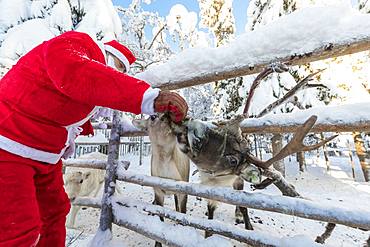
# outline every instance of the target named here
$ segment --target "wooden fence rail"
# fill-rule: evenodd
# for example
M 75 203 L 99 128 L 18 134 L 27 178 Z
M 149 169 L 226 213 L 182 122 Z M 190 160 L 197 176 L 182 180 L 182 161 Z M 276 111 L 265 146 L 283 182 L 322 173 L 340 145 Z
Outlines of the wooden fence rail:
M 338 207 L 320 205 L 320 203 L 303 199 L 281 196 L 271 195 L 267 195 L 259 193 L 252 193 L 244 191 L 238 191 L 228 188 L 209 186 L 198 184 L 175 181 L 175 180 L 160 178 L 127 172 L 119 169 L 117 175 L 117 180 L 123 181 L 144 186 L 156 187 L 173 192 L 179 192 L 195 196 L 202 197 L 234 205 L 280 213 L 310 219 L 340 224 L 356 228 L 360 228 L 370 230 L 370 211 L 367 212 L 362 210 L 346 209 Z M 86 167 L 100 169 L 104 169 L 106 163 L 93 161 L 86 164 L 81 163 L 84 160 L 66 161 L 65 166 Z M 126 170 L 130 162 L 122 161 L 122 168 Z M 90 206 L 95 207 L 93 202 Z
M 155 240 L 174 246 L 187 246 L 186 243 L 179 242 L 174 238 L 167 238 L 157 229 L 151 229 L 145 226 L 146 217 L 142 218 L 136 217 L 134 218 L 143 222 L 141 226 L 130 217 L 119 217 L 115 211 L 113 215 L 112 196 L 114 192 L 116 178 L 128 182 L 149 186 L 155 186 L 166 190 L 180 192 L 216 200 L 236 205 L 276 212 L 317 220 L 346 225 L 352 227 L 357 227 L 370 230 L 370 213 L 366 212 L 319 205 L 316 203 L 305 200 L 278 196 L 272 196 L 255 193 L 239 192 L 224 188 L 205 187 L 198 184 L 184 183 L 122 172 L 116 173 L 119 148 L 119 141 L 121 136 L 128 136 L 145 135 L 145 133 L 126 129 L 125 125 L 119 123 L 118 112 L 114 111 L 108 155 L 108 161 L 106 165 L 107 172 L 104 189 L 104 193 L 101 205 L 101 215 L 99 228 L 101 232 L 111 230 L 112 222 L 143 234 Z M 169 81 L 157 86 L 163 89 L 177 89 L 211 82 L 219 80 L 258 73 L 273 62 L 282 62 L 292 65 L 298 65 L 333 57 L 364 51 L 370 49 L 370 35 L 364 35 L 360 38 L 355 38 L 350 41 L 326 44 L 300 55 L 293 52 L 278 57 L 270 58 L 265 61 L 261 61 L 257 64 L 246 63 L 241 66 L 227 66 L 221 71 L 198 74 L 192 74 L 187 77 L 180 78 L 176 81 Z M 289 126 L 275 127 L 267 130 L 266 126 L 260 126 L 256 129 L 249 129 L 243 124 L 242 128 L 245 132 L 260 133 L 273 132 L 286 133 L 296 131 Z M 332 131 L 341 132 L 355 130 L 340 122 L 335 124 L 324 124 L 318 129 L 313 128 L 313 131 L 324 132 Z M 370 118 L 360 124 L 356 131 L 369 130 Z M 176 220 L 176 217 L 168 215 L 163 209 L 158 214 L 166 215 Z M 145 207 L 147 211 L 157 211 L 153 208 Z M 103 167 L 104 163 L 98 163 L 96 167 Z M 93 203 L 94 207 L 98 205 Z
M 113 198 L 113 205 L 121 210 L 127 208 L 133 208 L 140 212 L 140 211 L 170 219 L 184 226 L 190 226 L 199 229 L 204 230 L 233 239 L 243 243 L 246 243 L 252 246 L 265 247 L 273 247 L 282 246 L 282 239 L 257 231 L 250 231 L 215 220 L 202 219 L 177 212 L 167 208 L 125 198 Z M 87 206 L 97 208 L 101 208 L 101 201 L 96 199 L 86 198 L 76 198 L 73 204 L 80 206 Z M 151 238 L 155 235 L 154 240 L 162 242 L 168 242 L 168 239 L 147 230 L 141 233 Z M 129 227 L 133 230 L 139 230 L 137 229 L 132 229 L 132 222 L 130 223 L 124 218 L 117 219 L 114 213 L 114 217 L 113 221 L 120 226 Z M 311 246 L 324 246 L 322 245 L 318 245 L 312 241 Z M 173 244 L 173 246 L 178 246 L 177 244 Z M 173 243 L 177 241 L 169 241 Z
M 143 175 L 134 174 L 127 172 L 119 172 L 116 179 L 145 186 L 160 188 L 167 191 L 178 192 L 214 200 L 234 205 L 263 210 L 285 214 L 310 219 L 340 224 L 356 228 L 360 228 L 370 230 L 370 211 L 366 212 L 352 209 L 346 209 L 338 207 L 323 205 L 319 203 L 303 199 L 282 196 L 268 195 L 260 193 L 252 193 L 244 191 L 237 191 L 233 189 L 182 182 Z

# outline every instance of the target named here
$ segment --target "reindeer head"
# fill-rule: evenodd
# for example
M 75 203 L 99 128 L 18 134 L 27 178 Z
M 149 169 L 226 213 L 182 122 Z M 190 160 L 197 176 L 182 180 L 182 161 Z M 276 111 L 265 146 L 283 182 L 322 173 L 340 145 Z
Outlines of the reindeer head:
M 240 175 L 245 179 L 248 180 L 259 172 L 256 167 L 263 169 L 269 168 L 273 163 L 299 151 L 307 151 L 315 149 L 323 145 L 334 138 L 334 136 L 315 145 L 307 146 L 303 145 L 303 139 L 313 126 L 317 119 L 317 116 L 312 116 L 301 126 L 298 129 L 291 141 L 276 155 L 267 161 L 263 161 L 250 154 L 247 140 L 241 135 L 240 123 L 244 116 L 242 115 L 230 121 L 215 125 L 197 120 L 187 120 L 180 126 L 173 124 L 172 129 L 177 136 L 177 140 L 180 145 L 180 149 L 195 163 L 200 170 L 214 174 L 215 176 L 219 176 L 231 174 Z
M 78 197 L 80 195 L 81 189 L 85 180 L 86 180 L 90 177 L 91 173 L 90 171 L 83 172 L 79 171 L 77 171 L 75 172 L 69 173 L 65 175 L 65 189 L 70 201 L 74 201 L 76 197 Z
M 164 114 L 161 114 L 157 115 L 151 115 L 149 118 L 145 119 L 134 119 L 132 122 L 135 127 L 141 130 L 146 131 L 147 131 L 149 136 L 152 143 L 161 146 L 167 146 L 171 144 L 175 145 L 176 141 L 176 137 L 174 136 L 170 127 L 170 119 Z
M 249 173 L 258 173 L 258 169 L 252 165 L 248 163 L 247 156 L 248 158 L 249 149 L 247 140 L 243 138 L 237 121 L 231 121 L 224 125 L 217 125 L 197 120 L 189 119 L 180 126 L 173 124 L 172 128 L 177 137 L 177 140 L 180 146 L 181 151 L 187 154 L 188 157 L 195 163 L 199 170 L 218 176 L 229 175 L 231 174 L 240 175 L 240 168 L 247 169 Z

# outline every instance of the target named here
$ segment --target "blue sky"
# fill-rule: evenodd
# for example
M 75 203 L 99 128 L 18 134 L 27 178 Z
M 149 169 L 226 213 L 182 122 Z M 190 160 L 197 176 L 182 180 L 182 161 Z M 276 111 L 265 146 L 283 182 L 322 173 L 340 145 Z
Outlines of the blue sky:
M 199 14 L 199 6 L 197 0 L 152 0 L 152 2 L 149 6 L 143 3 L 143 9 L 149 11 L 158 12 L 162 17 L 167 16 L 172 6 L 178 3 L 184 5 L 189 11 L 193 11 Z M 250 0 L 233 0 L 233 7 L 234 15 L 236 23 L 236 28 L 237 34 L 243 33 L 244 29 L 247 19 L 247 8 Z M 126 7 L 132 2 L 129 0 L 112 0 L 113 4 Z

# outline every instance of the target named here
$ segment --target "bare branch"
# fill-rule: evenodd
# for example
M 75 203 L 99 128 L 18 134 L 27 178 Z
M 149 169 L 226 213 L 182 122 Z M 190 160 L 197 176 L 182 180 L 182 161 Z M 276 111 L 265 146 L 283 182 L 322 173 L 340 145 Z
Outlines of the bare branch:
M 318 72 L 312 73 L 310 74 L 299 82 L 290 90 L 280 99 L 279 99 L 268 106 L 259 114 L 258 113 L 257 118 L 261 117 L 265 115 L 270 112 L 278 106 L 284 103 L 296 93 L 300 90 L 305 89 L 308 84 L 309 81 L 313 79 L 312 78 L 323 71 L 323 69 L 321 70 L 316 71 Z
M 247 118 L 248 116 L 248 111 L 255 91 L 258 86 L 259 86 L 260 82 L 270 74 L 274 72 L 276 72 L 280 73 L 288 71 L 288 67 L 284 64 L 280 63 L 274 63 L 268 66 L 259 74 L 257 76 L 254 80 L 249 91 L 248 96 L 245 107 L 243 113 Z
M 315 242 L 322 244 L 324 244 L 326 239 L 328 239 L 333 231 L 336 225 L 337 224 L 332 223 L 328 223 L 326 226 L 325 231 L 324 233 L 316 238 Z
M 156 34 L 153 38 L 148 48 L 149 51 L 152 47 L 156 39 L 159 35 L 164 29 L 166 26 L 167 25 L 163 25 L 158 31 Z

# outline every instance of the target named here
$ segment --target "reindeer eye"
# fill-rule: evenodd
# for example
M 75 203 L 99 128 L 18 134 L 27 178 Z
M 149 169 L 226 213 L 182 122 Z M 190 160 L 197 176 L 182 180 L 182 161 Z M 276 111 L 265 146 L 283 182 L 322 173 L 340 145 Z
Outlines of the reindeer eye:
M 82 178 L 79 182 L 81 185 L 83 183 L 83 179 Z
M 238 165 L 239 161 L 235 156 L 229 155 L 225 157 L 227 158 L 229 163 L 231 166 L 235 166 Z
M 151 121 L 153 121 L 157 118 L 159 117 L 156 115 L 151 115 L 150 117 Z

